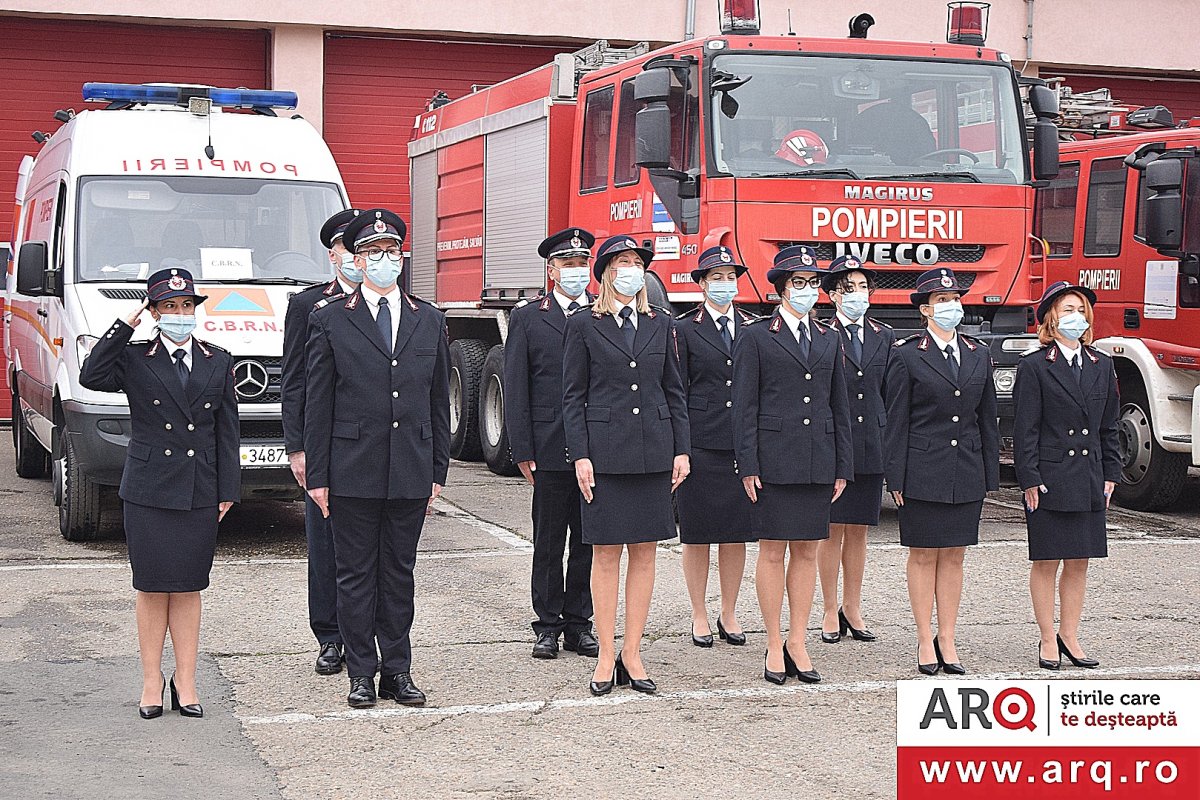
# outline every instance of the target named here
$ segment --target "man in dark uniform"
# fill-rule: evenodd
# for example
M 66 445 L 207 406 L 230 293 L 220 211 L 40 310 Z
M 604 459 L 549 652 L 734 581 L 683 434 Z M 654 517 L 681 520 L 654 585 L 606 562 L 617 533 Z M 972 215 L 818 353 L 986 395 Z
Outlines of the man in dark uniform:
M 354 264 L 354 256 L 346 251 L 342 239 L 347 225 L 361 212 L 357 209 L 347 209 L 336 213 L 325 222 L 320 232 L 321 242 L 328 250 L 335 274 L 334 281 L 317 284 L 290 297 L 285 318 L 281 384 L 281 400 L 285 445 L 292 471 L 301 488 L 306 488 L 304 437 L 305 387 L 305 356 L 309 333 L 309 316 L 314 306 L 323 300 L 353 293 L 362 281 L 362 271 Z M 321 648 L 314 667 L 317 674 L 330 675 L 340 672 L 344 661 L 343 648 L 337 622 L 336 585 L 332 534 L 329 522 L 306 494 L 305 523 L 308 554 L 308 600 L 310 627 Z
M 332 523 L 337 580 L 337 610 L 350 680 L 349 706 L 358 708 L 375 705 L 376 645 L 381 658 L 380 697 L 408 705 L 424 705 L 425 695 L 410 678 L 411 650 L 409 635 L 413 619 L 413 570 L 427 506 L 441 493 L 449 464 L 449 355 L 445 316 L 430 304 L 403 293 L 398 287 L 406 223 L 390 210 L 373 208 L 352 221 L 342 237 L 365 275 L 361 287 L 348 297 L 321 301 L 311 314 L 307 364 L 307 402 L 304 443 L 309 494 Z
M 572 227 L 549 236 L 539 246 L 537 254 L 548 262 L 547 273 L 553 289 L 536 302 L 519 305 L 511 314 L 505 349 L 505 421 L 514 461 L 534 489 L 533 502 L 534 549 L 531 582 L 532 603 L 537 619 L 531 624 L 537 637 L 532 653 L 534 658 L 551 659 L 558 656 L 560 635 L 564 635 L 564 648 L 595 658 L 600 650 L 591 628 L 592 606 L 590 586 L 592 548 L 581 543 L 580 495 L 572 463 L 568 461 L 562 414 L 563 334 L 567 315 L 591 301 L 585 292 L 591 277 L 589 266 L 594 235 L 584 230 Z M 564 585 L 563 558 L 570 529 L 570 549 Z

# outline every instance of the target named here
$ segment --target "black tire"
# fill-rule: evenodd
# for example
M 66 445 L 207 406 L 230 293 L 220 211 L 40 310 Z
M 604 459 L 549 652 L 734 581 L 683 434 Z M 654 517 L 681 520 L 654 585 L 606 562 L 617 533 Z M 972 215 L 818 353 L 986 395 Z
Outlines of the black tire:
M 479 395 L 479 432 L 483 457 L 489 468 L 495 474 L 508 477 L 518 475 L 519 471 L 512 458 L 510 443 L 504 418 L 504 397 L 503 384 L 504 362 L 504 345 L 496 345 L 489 350 L 483 366 Z
M 82 474 L 69 436 L 63 436 L 64 452 L 62 501 L 59 507 L 59 517 L 60 531 L 64 538 L 70 541 L 89 541 L 99 538 L 102 528 L 102 488 Z
M 1190 461 L 1189 454 L 1168 452 L 1159 445 L 1154 436 L 1150 405 L 1144 388 L 1139 384 L 1125 390 L 1118 424 L 1120 453 L 1123 461 L 1122 482 L 1115 488 L 1113 499 L 1118 505 L 1135 510 L 1148 511 L 1162 509 L 1172 504 L 1179 498 L 1186 480 Z
M 450 453 L 452 458 L 467 461 L 479 461 L 482 457 L 478 420 L 480 379 L 489 347 L 484 341 L 475 339 L 458 339 L 450 344 L 450 412 L 451 420 Z
M 12 418 L 16 474 L 20 477 L 30 479 L 39 479 L 47 477 L 50 465 L 49 454 L 37 440 L 26 424 L 19 403 L 19 399 L 14 391 L 12 398 Z
M 648 302 L 652 305 L 668 309 L 673 308 L 669 300 L 666 288 L 660 277 L 654 272 L 647 270 L 646 275 L 646 285 Z

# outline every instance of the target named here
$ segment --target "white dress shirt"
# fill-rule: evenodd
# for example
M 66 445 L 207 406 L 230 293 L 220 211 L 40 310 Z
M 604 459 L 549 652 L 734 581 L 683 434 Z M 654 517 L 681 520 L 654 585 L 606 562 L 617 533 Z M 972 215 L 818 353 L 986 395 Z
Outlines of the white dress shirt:
M 1075 367 L 1077 360 L 1083 358 L 1080 346 L 1072 349 L 1065 345 L 1059 340 L 1056 344 L 1065 359 L 1068 366 Z
M 846 330 L 848 325 L 858 325 L 857 337 L 861 343 L 865 343 L 864 334 L 864 319 L 860 318 L 857 320 L 851 320 L 839 310 L 835 315 L 842 329 Z
M 628 318 L 636 332 L 638 325 L 637 303 L 635 299 L 629 303 L 622 306 L 617 309 L 616 318 L 619 328 L 623 328 L 625 323 L 620 314 L 621 310 L 627 307 L 632 309 L 632 312 Z
M 796 340 L 799 341 L 800 335 L 799 329 L 802 324 L 808 336 L 808 341 L 812 342 L 811 329 L 809 323 L 809 319 L 807 313 L 803 318 L 799 318 L 795 315 L 784 310 L 780 315 Z
M 945 351 L 947 346 L 953 347 L 953 357 L 957 364 L 961 365 L 961 344 L 956 332 L 950 341 L 946 342 L 939 338 L 932 328 L 927 328 L 927 333 L 933 343 L 945 358 Z
M 721 329 L 720 318 L 725 317 L 730 321 L 727 326 L 731 339 L 736 336 L 735 327 L 733 316 L 733 306 L 731 305 L 729 311 L 723 314 L 710 304 L 705 302 L 706 310 L 719 332 Z
M 174 352 L 181 348 L 185 351 L 183 361 L 190 373 L 193 361 L 192 353 L 193 349 L 193 341 L 191 335 L 184 343 L 175 343 L 164 335 L 160 333 L 160 338 L 161 344 L 165 349 L 174 364 Z
M 367 304 L 368 309 L 374 320 L 378 317 L 380 298 L 386 297 L 390 313 L 391 325 L 391 340 L 389 349 L 394 348 L 401 312 L 401 293 L 396 285 L 385 296 L 368 287 L 365 283 L 361 287 L 362 295 Z
M 556 287 L 552 293 L 553 296 L 565 314 L 570 313 L 569 306 L 572 302 L 577 303 L 581 306 L 587 303 L 587 299 L 586 292 L 580 294 L 579 297 L 571 298 L 566 296 Z

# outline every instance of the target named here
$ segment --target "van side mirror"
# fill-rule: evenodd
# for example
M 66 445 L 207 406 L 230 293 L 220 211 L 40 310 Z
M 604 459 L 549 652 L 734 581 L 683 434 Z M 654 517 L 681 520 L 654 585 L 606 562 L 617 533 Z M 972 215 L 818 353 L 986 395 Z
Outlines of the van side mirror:
M 1183 162 L 1176 158 L 1158 158 L 1145 166 L 1145 180 L 1149 193 L 1147 200 L 1145 232 L 1147 243 L 1161 252 L 1168 251 L 1178 252 L 1182 245 L 1183 213 L 1182 187 L 1183 183 Z
M 21 244 L 18 254 L 17 269 L 17 290 L 19 294 L 27 296 L 40 296 L 47 293 L 44 286 L 44 279 L 47 271 L 48 261 L 48 244 L 43 241 L 29 241 Z
M 1056 125 L 1047 119 L 1039 119 L 1034 123 L 1033 132 L 1033 171 L 1035 180 L 1043 181 L 1055 178 L 1059 172 L 1059 150 L 1058 133 Z

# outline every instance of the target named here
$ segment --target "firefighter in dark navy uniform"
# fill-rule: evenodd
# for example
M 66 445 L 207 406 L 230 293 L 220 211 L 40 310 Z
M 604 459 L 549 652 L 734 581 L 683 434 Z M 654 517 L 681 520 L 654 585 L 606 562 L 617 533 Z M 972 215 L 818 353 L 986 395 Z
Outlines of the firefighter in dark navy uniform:
M 745 568 L 746 542 L 753 540 L 750 503 L 738 478 L 733 449 L 732 392 L 734 347 L 745 327 L 757 318 L 734 305 L 738 278 L 747 271 L 726 246 L 715 246 L 702 252 L 690 277 L 702 287 L 706 300 L 700 307 L 676 318 L 679 362 L 688 400 L 691 453 L 691 475 L 677 490 L 684 573 L 692 609 L 691 638 L 695 647 L 712 647 L 713 637 L 707 614 L 706 598 L 710 563 L 710 545 L 717 544 L 721 607 L 715 626 L 721 639 L 733 645 L 744 645 L 747 639 L 736 617 L 736 604 Z
M 895 341 L 885 377 L 888 422 L 884 442 L 886 484 L 898 508 L 901 544 L 910 548 L 907 566 L 908 591 L 918 633 L 918 672 L 931 675 L 941 669 L 952 675 L 966 672 L 956 655 L 955 631 L 960 601 L 966 548 L 978 542 L 979 521 L 986 492 L 999 488 L 999 440 L 996 395 L 989 349 L 982 343 L 956 331 L 964 315 L 961 298 L 966 292 L 950 268 L 936 268 L 921 274 L 910 298 L 927 323 L 926 331 Z M 936 600 L 937 634 L 930 623 Z
M 423 705 L 426 697 L 412 680 L 410 633 L 414 610 L 413 570 L 427 506 L 437 497 L 446 479 L 449 460 L 449 356 L 445 316 L 432 306 L 399 290 L 405 222 L 389 210 L 364 210 L 347 228 L 342 238 L 365 276 L 359 289 L 345 298 L 321 301 L 311 314 L 307 362 L 307 400 L 304 442 L 307 490 L 320 509 L 331 517 L 337 578 L 337 611 L 350 681 L 349 706 L 367 707 L 375 704 L 376 647 L 382 660 L 378 696 L 408 705 Z
M 1123 463 L 1119 449 L 1118 422 L 1120 403 L 1112 358 L 1091 347 L 1094 291 L 1063 281 L 1048 286 L 1035 311 L 1041 347 L 1026 353 L 1019 363 L 1015 388 L 1014 459 L 1018 482 L 1025 493 L 1029 556 L 1031 562 L 1030 587 L 1035 615 L 1040 631 L 1039 666 L 1059 670 L 1061 654 L 1078 667 L 1097 667 L 1100 661 L 1088 657 L 1078 641 L 1089 559 L 1107 557 L 1106 512 L 1115 486 L 1120 481 Z M 1054 627 L 1056 582 L 1061 604 L 1058 632 Z
M 818 562 L 823 600 L 822 642 L 835 643 L 848 634 L 861 641 L 875 641 L 875 635 L 867 629 L 862 617 L 862 589 L 867 553 L 867 528 L 879 523 L 883 484 L 883 438 L 886 416 L 883 382 L 890 351 L 895 338 L 889 326 L 866 315 L 875 286 L 875 273 L 853 256 L 840 256 L 830 263 L 830 272 L 823 277 L 822 286 L 835 305 L 836 313 L 826 324 L 841 337 L 854 442 L 854 479 L 830 509 L 830 537 L 819 546 Z M 843 604 L 838 602 L 838 578 L 843 568 Z
M 143 718 L 161 717 L 165 690 L 161 662 L 165 633 L 170 629 L 176 666 L 171 682 L 173 708 L 190 717 L 202 717 L 195 682 L 201 612 L 200 591 L 208 587 L 219 521 L 240 496 L 239 424 L 230 353 L 193 337 L 196 307 L 206 298 L 196 292 L 191 274 L 183 268 L 161 270 L 148 277 L 146 302 L 102 335 L 81 368 L 80 385 L 98 391 L 126 393 L 132 427 L 119 494 L 124 502 L 124 526 L 137 597 L 136 610 L 143 679 L 139 712 Z M 152 341 L 129 342 L 147 306 L 159 327 Z
M 520 305 L 511 313 L 504 353 L 504 412 L 513 460 L 534 490 L 532 507 L 534 546 L 531 580 L 532 605 L 537 618 L 531 625 L 537 638 L 531 655 L 540 659 L 557 658 L 560 635 L 565 649 L 595 658 L 600 649 L 592 631 L 592 606 L 590 584 L 592 549 L 583 543 L 580 516 L 580 495 L 572 464 L 568 460 L 562 417 L 563 334 L 568 314 L 591 302 L 586 290 L 591 279 L 590 262 L 594 235 L 580 228 L 569 228 L 546 237 L 537 250 L 546 263 L 552 290 L 538 300 Z M 569 553 L 564 577 L 563 557 L 569 541 Z
M 305 488 L 304 418 L 305 396 L 306 350 L 309 333 L 309 316 L 316 303 L 353 293 L 361 282 L 362 272 L 355 263 L 353 254 L 346 251 L 342 239 L 346 226 L 361 212 L 357 209 L 347 209 L 336 213 L 325 222 L 320 232 L 320 240 L 327 249 L 335 274 L 334 280 L 316 285 L 290 296 L 285 319 L 281 383 L 281 406 L 285 445 L 292 471 L 301 488 Z M 315 667 L 316 674 L 331 675 L 342 671 L 343 649 L 337 624 L 336 583 L 332 534 L 329 522 L 306 493 L 305 524 L 308 558 L 308 600 L 310 627 L 320 648 Z
M 753 504 L 754 533 L 759 540 L 756 584 L 768 640 L 763 679 L 781 685 L 790 675 L 810 684 L 821 680 L 806 651 L 805 634 L 816 582 L 818 543 L 829 536 L 830 508 L 853 477 L 853 440 L 839 335 L 811 316 L 822 274 L 812 247 L 796 245 L 781 249 L 766 276 L 782 300 L 773 317 L 748 326 L 735 351 L 733 387 L 734 446 L 743 487 Z M 785 643 L 780 626 L 785 589 L 789 607 L 790 629 Z

